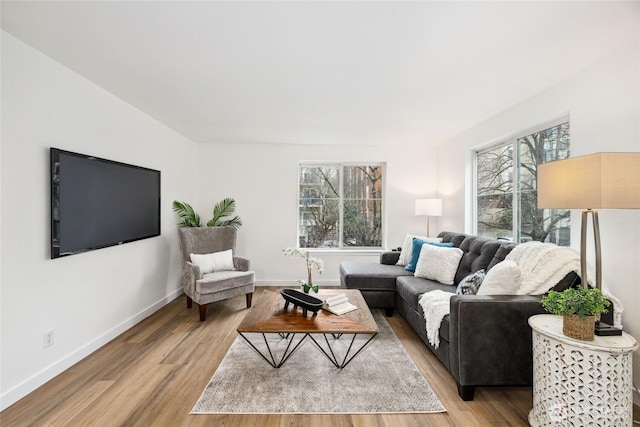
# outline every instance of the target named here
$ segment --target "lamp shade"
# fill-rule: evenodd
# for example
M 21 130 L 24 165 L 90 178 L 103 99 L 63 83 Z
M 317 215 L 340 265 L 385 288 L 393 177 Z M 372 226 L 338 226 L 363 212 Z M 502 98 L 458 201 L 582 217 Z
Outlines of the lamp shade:
M 415 216 L 442 216 L 442 199 L 436 198 L 432 198 L 430 199 L 417 199 L 415 202 Z
M 538 208 L 573 209 L 640 209 L 640 152 L 610 152 L 608 153 L 598 153 L 555 161 L 538 165 L 537 179 Z

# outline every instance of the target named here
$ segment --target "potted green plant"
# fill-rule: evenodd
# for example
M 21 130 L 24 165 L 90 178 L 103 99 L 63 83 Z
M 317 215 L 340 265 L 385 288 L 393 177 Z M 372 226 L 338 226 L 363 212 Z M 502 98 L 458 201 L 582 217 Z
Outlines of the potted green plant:
M 225 198 L 219 202 L 214 206 L 211 219 L 207 222 L 206 226 L 210 227 L 221 226 L 232 226 L 238 229 L 242 224 L 242 220 L 238 215 L 231 217 L 235 210 L 235 200 L 232 198 Z M 174 211 L 180 219 L 178 226 L 183 227 L 202 227 L 200 216 L 195 211 L 188 203 L 174 201 L 172 205 Z
M 603 313 L 607 312 L 610 303 L 601 293 L 599 289 L 580 287 L 578 288 L 570 288 L 561 292 L 551 291 L 541 299 L 541 303 L 544 309 L 553 314 L 563 316 L 563 334 L 570 337 L 582 340 L 590 341 L 594 339 L 594 328 L 596 317 Z

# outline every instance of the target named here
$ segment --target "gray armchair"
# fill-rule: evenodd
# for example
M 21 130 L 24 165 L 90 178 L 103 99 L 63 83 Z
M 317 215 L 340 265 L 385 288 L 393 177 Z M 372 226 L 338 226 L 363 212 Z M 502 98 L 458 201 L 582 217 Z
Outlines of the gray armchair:
M 237 230 L 229 225 L 221 227 L 210 227 L 178 228 L 183 261 L 182 266 L 182 282 L 187 301 L 187 307 L 191 308 L 194 301 L 199 305 L 200 320 L 205 321 L 207 304 L 245 294 L 247 308 L 251 307 L 252 297 L 255 286 L 255 276 L 253 271 L 249 271 L 250 261 L 246 258 L 235 256 L 235 251 Z M 233 258 L 234 270 L 209 272 L 202 274 L 199 266 L 191 262 L 190 254 L 208 254 L 228 250 L 233 250 Z

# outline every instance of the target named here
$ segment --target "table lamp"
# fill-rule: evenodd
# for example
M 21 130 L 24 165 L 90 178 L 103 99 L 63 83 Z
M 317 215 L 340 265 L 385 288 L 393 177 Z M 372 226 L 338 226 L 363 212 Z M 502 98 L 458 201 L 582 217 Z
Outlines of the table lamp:
M 442 216 L 442 199 L 436 198 L 431 198 L 427 199 L 417 199 L 415 202 L 415 216 L 427 216 L 427 237 L 429 237 L 429 218 L 432 216 Z
M 592 216 L 595 250 L 595 286 L 602 292 L 601 247 L 598 214 L 597 209 L 640 209 L 640 152 L 608 152 L 587 155 L 550 162 L 538 165 L 537 178 L 538 208 L 569 209 L 582 209 L 580 250 L 581 268 L 581 277 L 583 286 L 587 287 L 587 254 L 586 252 L 588 215 Z M 608 335 L 619 334 L 616 329 L 599 321 L 596 325 L 596 335 Z

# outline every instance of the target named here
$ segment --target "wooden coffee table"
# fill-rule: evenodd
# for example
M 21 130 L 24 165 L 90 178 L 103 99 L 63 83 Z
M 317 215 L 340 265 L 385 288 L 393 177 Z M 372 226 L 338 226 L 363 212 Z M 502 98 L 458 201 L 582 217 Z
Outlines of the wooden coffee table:
M 343 368 L 360 353 L 377 334 L 379 330 L 371 313 L 359 290 L 341 289 L 322 289 L 316 296 L 322 300 L 335 295 L 345 294 L 351 303 L 359 309 L 338 316 L 324 310 L 319 310 L 317 314 L 311 316 L 303 317 L 301 307 L 294 307 L 284 311 L 285 301 L 279 292 L 265 291 L 255 303 L 237 329 L 238 333 L 274 368 L 280 368 L 302 343 L 307 338 L 311 339 L 326 357 L 338 368 Z M 278 359 L 272 350 L 266 334 L 277 334 L 288 341 L 284 352 Z M 344 357 L 338 357 L 334 349 L 335 342 L 345 334 L 353 336 Z M 249 338 L 248 334 L 259 334 L 264 341 L 267 351 L 260 351 Z M 354 343 L 358 335 L 370 335 L 367 341 L 358 348 L 354 348 Z M 319 340 L 326 342 L 326 349 L 320 344 Z M 301 338 L 296 343 L 295 338 L 302 334 Z

